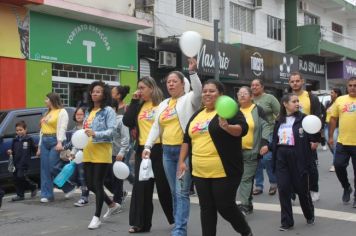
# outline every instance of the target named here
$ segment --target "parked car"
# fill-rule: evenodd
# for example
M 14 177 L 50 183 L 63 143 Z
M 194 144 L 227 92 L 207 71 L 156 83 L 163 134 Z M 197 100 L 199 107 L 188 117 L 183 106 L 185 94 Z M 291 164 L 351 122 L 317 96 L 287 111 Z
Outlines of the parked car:
M 40 120 L 42 116 L 47 110 L 47 108 L 30 108 L 26 109 L 2 110 L 0 112 L 0 180 L 2 181 L 11 179 L 12 175 L 8 170 L 8 160 L 9 158 L 6 152 L 11 146 L 12 139 L 16 136 L 15 125 L 18 121 L 23 120 L 27 123 L 27 133 L 33 138 L 37 145 L 39 140 L 40 124 Z M 31 159 L 28 172 L 29 175 L 39 179 L 40 171 L 40 161 L 38 157 L 34 156 Z M 73 107 L 66 107 L 69 117 L 68 131 L 74 127 L 74 122 L 72 118 L 75 110 Z

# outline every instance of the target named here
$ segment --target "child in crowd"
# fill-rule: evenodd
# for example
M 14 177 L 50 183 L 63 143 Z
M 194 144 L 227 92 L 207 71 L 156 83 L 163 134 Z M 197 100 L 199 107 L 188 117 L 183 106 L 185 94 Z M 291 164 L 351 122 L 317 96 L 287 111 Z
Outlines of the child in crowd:
M 29 166 L 29 162 L 32 156 L 36 154 L 37 148 L 33 139 L 27 133 L 27 126 L 24 121 L 20 121 L 15 124 L 16 132 L 16 136 L 13 140 L 12 144 L 11 149 L 7 150 L 7 154 L 13 156 L 14 166 L 15 166 L 15 170 L 13 174 L 16 188 L 16 192 L 17 196 L 13 197 L 11 201 L 19 201 L 24 200 L 24 193 L 28 188 L 31 192 L 31 197 L 35 197 L 37 194 L 37 184 L 32 181 L 27 175 L 27 171 Z M 0 192 L 0 199 L 2 195 Z

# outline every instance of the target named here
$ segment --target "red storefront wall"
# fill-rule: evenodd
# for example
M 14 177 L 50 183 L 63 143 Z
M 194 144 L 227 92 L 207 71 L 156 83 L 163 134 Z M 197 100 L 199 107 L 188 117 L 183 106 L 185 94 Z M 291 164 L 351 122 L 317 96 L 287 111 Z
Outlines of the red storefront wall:
M 6 109 L 21 108 L 25 108 L 26 104 L 26 100 L 25 87 L 26 86 L 25 79 L 26 73 L 25 64 L 27 62 L 23 59 L 17 59 L 0 57 L 0 110 Z

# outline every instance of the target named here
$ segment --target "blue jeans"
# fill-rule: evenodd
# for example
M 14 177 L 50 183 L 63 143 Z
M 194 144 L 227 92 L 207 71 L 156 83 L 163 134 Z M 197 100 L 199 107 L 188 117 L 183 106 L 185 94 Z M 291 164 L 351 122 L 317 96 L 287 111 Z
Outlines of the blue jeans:
M 52 199 L 54 198 L 53 189 L 53 178 L 55 173 L 55 169 L 54 167 L 58 165 L 60 162 L 59 154 L 60 153 L 55 150 L 55 146 L 57 145 L 57 138 L 54 136 L 43 136 L 42 138 L 42 142 L 40 148 L 40 153 L 41 175 L 41 197 L 43 198 Z
M 333 150 L 329 150 L 333 153 L 333 164 L 335 160 L 336 147 L 338 136 L 338 128 L 335 128 L 333 136 L 334 141 Z M 329 136 L 329 126 L 327 122 L 324 127 L 324 134 L 326 142 L 328 142 Z
M 178 164 L 181 145 L 163 145 L 163 164 L 165 172 L 170 188 L 173 200 L 173 213 L 175 221 L 175 226 L 172 232 L 172 236 L 187 236 L 187 226 L 189 218 L 190 204 L 189 194 L 191 182 L 191 175 L 190 171 L 186 171 L 186 172 L 181 180 L 178 180 L 177 177 Z M 186 160 L 186 165 L 189 166 L 189 157 Z
M 267 152 L 259 162 L 257 168 L 255 178 L 255 185 L 256 189 L 259 189 L 263 191 L 264 187 L 264 178 L 263 169 L 267 169 L 266 170 L 269 180 L 271 187 L 276 187 L 277 185 L 277 180 L 275 174 L 273 173 L 272 160 L 272 152 Z M 272 134 L 269 139 L 270 143 L 272 140 Z

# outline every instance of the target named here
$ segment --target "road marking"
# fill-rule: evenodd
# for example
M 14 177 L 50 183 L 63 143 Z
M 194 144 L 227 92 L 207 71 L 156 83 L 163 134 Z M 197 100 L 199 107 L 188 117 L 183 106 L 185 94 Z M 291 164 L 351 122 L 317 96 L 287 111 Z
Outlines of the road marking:
M 317 217 L 326 218 L 344 221 L 355 222 L 356 222 L 356 211 L 353 213 L 338 211 L 323 209 L 315 208 L 315 216 Z M 254 202 L 253 205 L 255 210 L 267 211 L 274 212 L 280 212 L 280 205 L 278 204 L 262 203 Z M 303 214 L 301 209 L 300 206 L 293 206 L 293 213 L 296 214 L 302 215 Z M 190 202 L 193 204 L 199 204 L 199 202 L 198 197 L 194 196 L 190 196 Z M 9 199 L 16 195 L 8 195 L 3 198 L 5 199 Z M 156 192 L 155 194 L 154 192 L 153 199 L 158 200 L 158 196 Z M 54 192 L 59 193 L 63 193 L 62 191 L 58 189 L 54 189 Z M 78 188 L 75 192 L 79 194 L 82 191 Z M 131 197 L 131 192 L 128 192 L 128 197 Z M 106 192 L 111 196 L 113 195 L 109 192 Z M 237 203 L 239 203 L 238 200 Z

